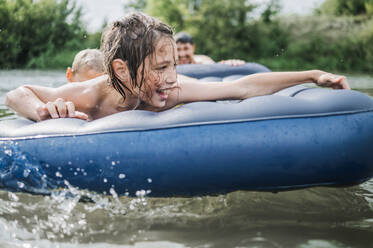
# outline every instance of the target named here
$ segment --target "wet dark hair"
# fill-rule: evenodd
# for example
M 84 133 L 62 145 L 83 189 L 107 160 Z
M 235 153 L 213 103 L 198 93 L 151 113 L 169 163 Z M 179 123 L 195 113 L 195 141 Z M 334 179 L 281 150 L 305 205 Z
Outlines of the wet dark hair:
M 172 39 L 173 33 L 172 29 L 167 25 L 157 19 L 140 12 L 136 12 L 129 15 L 120 20 L 113 22 L 105 31 L 102 36 L 101 43 L 101 49 L 104 54 L 105 71 L 108 75 L 111 84 L 125 99 L 126 95 L 122 87 L 133 93 L 130 89 L 117 78 L 111 63 L 118 58 L 127 61 L 129 72 L 131 79 L 132 88 L 138 87 L 140 92 L 144 82 L 145 57 L 154 53 L 157 42 L 161 37 L 168 37 Z M 142 63 L 141 77 L 139 83 L 137 77 L 139 68 Z
M 174 37 L 174 38 L 177 44 L 179 42 L 185 44 L 187 43 L 194 44 L 193 39 L 191 35 L 185 32 L 181 32 L 177 33 Z

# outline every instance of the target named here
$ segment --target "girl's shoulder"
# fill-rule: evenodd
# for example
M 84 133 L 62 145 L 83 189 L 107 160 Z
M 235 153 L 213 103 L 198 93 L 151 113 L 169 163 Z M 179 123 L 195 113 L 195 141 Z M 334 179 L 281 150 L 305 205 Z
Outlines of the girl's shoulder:
M 94 108 L 99 105 L 102 100 L 106 97 L 106 88 L 108 88 L 107 81 L 107 76 L 105 75 L 87 81 L 76 83 L 65 85 L 66 89 L 65 90 L 69 96 L 65 98 L 68 99 L 74 103 L 76 107 L 85 111 L 90 111 Z

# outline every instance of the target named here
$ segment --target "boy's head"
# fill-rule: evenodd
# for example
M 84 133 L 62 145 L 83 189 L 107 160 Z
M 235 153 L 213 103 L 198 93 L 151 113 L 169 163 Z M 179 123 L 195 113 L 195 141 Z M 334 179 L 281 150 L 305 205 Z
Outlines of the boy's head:
M 85 49 L 76 54 L 73 62 L 72 67 L 68 67 L 66 72 L 66 76 L 69 82 L 80 82 L 88 80 L 100 76 L 104 73 L 104 59 L 103 55 L 101 51 L 97 49 Z
M 176 34 L 174 38 L 177 45 L 178 59 L 178 63 L 181 64 L 190 64 L 194 63 L 194 59 L 193 58 L 195 50 L 195 46 L 193 41 L 192 36 L 187 33 L 183 32 L 180 32 Z

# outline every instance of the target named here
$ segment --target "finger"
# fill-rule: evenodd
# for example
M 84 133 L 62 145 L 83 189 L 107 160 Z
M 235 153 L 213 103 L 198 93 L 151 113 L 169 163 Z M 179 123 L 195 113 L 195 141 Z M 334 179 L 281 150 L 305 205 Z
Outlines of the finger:
M 65 118 L 66 116 L 67 111 L 67 107 L 66 104 L 62 98 L 58 98 L 57 100 L 56 98 L 55 104 L 57 108 L 58 113 L 61 118 Z
M 46 107 L 48 111 L 50 116 L 55 119 L 58 118 L 59 118 L 58 112 L 57 112 L 55 104 L 51 102 L 47 102 Z
M 84 113 L 79 111 L 75 111 L 75 118 L 81 119 L 83 120 L 87 120 L 89 119 L 88 115 Z
M 334 75 L 330 73 L 325 73 L 327 74 L 324 74 L 325 79 L 323 80 L 328 81 L 332 81 L 333 79 L 334 77 L 335 79 L 335 75 Z
M 40 121 L 48 119 L 49 115 L 48 109 L 47 109 L 46 105 L 42 105 L 38 107 L 37 107 L 36 111 L 39 118 L 37 119 Z
M 351 88 L 348 83 L 346 79 L 345 81 L 342 81 L 342 88 L 347 90 L 351 90 Z
M 238 66 L 239 64 L 238 65 L 238 60 L 232 60 L 231 63 L 232 66 Z
M 348 82 L 346 77 L 345 76 L 341 76 L 338 80 L 338 82 L 340 85 L 342 89 L 346 89 L 349 90 L 351 89 Z
M 73 118 L 75 117 L 75 106 L 72 102 L 68 101 L 67 103 L 66 101 L 67 111 L 67 116 Z
M 245 61 L 237 59 L 235 60 L 234 61 L 234 66 L 239 66 L 244 64 L 245 62 Z

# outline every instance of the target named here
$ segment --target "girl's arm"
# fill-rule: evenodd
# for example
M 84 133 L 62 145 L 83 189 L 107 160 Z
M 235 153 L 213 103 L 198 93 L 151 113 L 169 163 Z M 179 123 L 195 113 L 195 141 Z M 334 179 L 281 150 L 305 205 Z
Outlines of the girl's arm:
M 25 85 L 9 92 L 6 96 L 6 105 L 21 115 L 32 120 L 39 121 L 51 118 L 60 118 L 71 117 L 83 119 L 88 119 L 88 115 L 82 112 L 89 112 L 94 105 L 95 107 L 97 100 L 97 92 L 94 82 L 89 81 L 86 83 L 66 84 L 58 88 L 53 88 L 34 85 Z
M 311 71 L 291 72 L 274 72 L 253 74 L 242 78 L 232 82 L 202 83 L 200 82 L 179 82 L 180 89 L 177 98 L 178 103 L 187 102 L 213 100 L 238 99 L 245 99 L 251 97 L 272 94 L 282 89 L 292 86 L 308 82 L 313 82 L 322 87 L 331 87 L 337 89 L 350 89 L 347 81 L 345 77 L 316 70 Z
M 11 91 L 6 94 L 5 103 L 8 107 L 12 109 L 20 115 L 35 121 L 39 121 L 45 119 L 44 115 L 41 109 L 44 104 L 34 93 L 34 92 L 29 88 L 33 86 L 25 85 Z
M 58 118 L 73 117 L 83 119 L 88 119 L 88 116 L 84 113 L 75 110 L 75 104 L 70 99 L 72 98 L 67 95 L 68 91 L 63 87 L 63 89 L 57 88 L 56 89 L 47 87 L 32 85 L 25 85 L 7 93 L 5 102 L 7 106 L 22 116 L 35 121 L 39 121 L 51 118 Z

